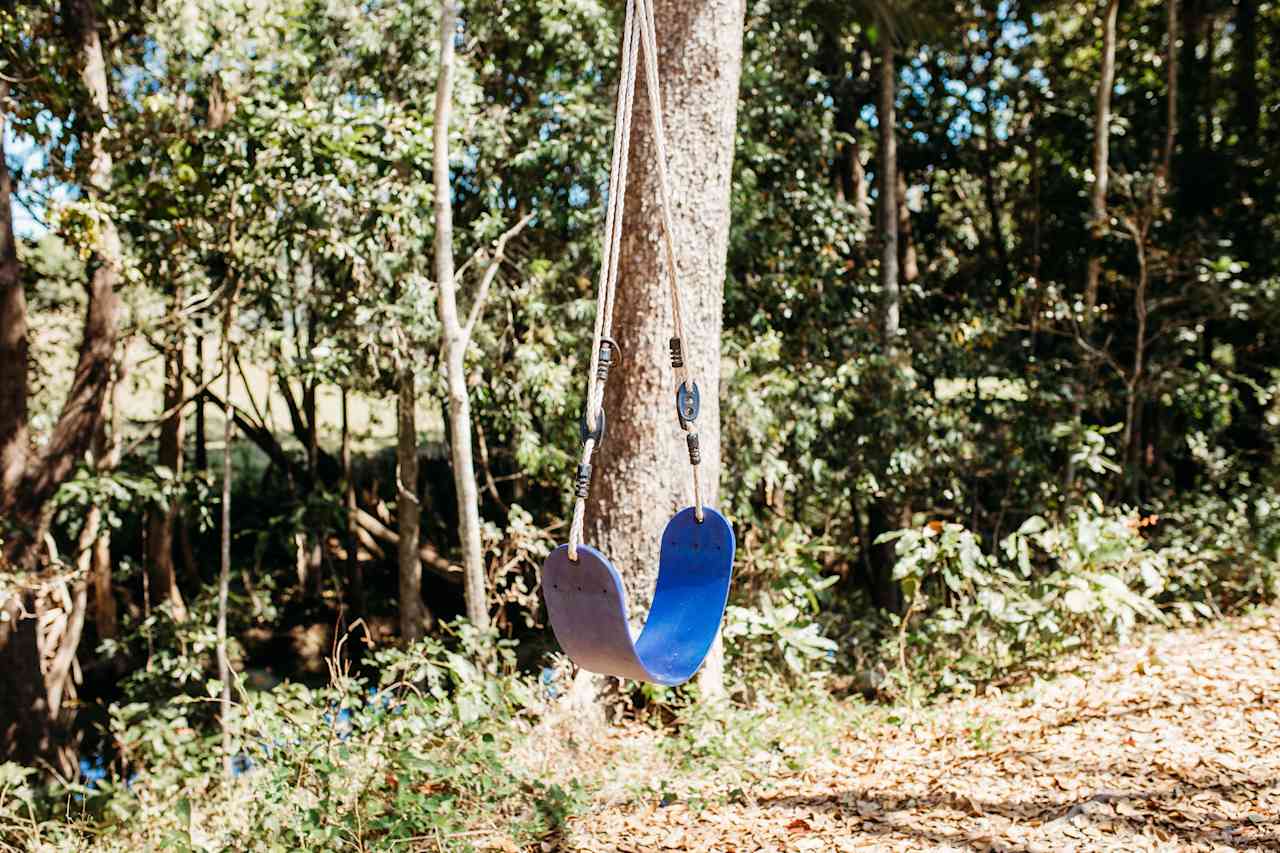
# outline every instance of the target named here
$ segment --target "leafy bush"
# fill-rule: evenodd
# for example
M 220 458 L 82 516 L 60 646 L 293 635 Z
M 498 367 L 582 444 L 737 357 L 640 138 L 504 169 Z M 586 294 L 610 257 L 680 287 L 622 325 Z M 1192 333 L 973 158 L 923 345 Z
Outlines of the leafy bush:
M 576 803 L 579 786 L 546 784 L 511 761 L 512 747 L 527 735 L 540 701 L 536 685 L 516 672 L 512 645 L 460 623 L 450 626 L 447 638 L 429 638 L 410 648 L 380 650 L 371 655 L 380 673 L 374 681 L 335 665 L 329 685 L 319 689 L 288 683 L 258 694 L 237 683 L 226 745 L 232 757 L 232 778 L 223 776 L 223 737 L 209 721 L 222 685 L 210 681 L 207 695 L 112 706 L 110 727 L 119 757 L 105 778 L 90 786 L 63 785 L 42 797 L 32 790 L 25 769 L 0 765 L 0 836 L 22 846 L 75 846 L 101 834 L 119 849 L 229 849 L 262 850 L 329 849 L 343 846 L 386 849 L 425 837 L 437 840 L 441 849 L 471 849 L 476 838 L 489 834 L 524 842 L 550 833 Z
M 781 689 L 801 684 L 809 685 L 829 672 L 838 646 L 826 634 L 822 619 L 830 589 L 840 578 L 825 574 L 819 557 L 827 547 L 822 540 L 811 540 L 799 525 L 781 524 L 766 538 L 759 537 L 755 530 L 749 531 L 737 558 L 735 600 L 728 606 L 723 631 L 727 661 L 733 677 L 728 680 L 753 696 L 777 687 Z
M 924 527 L 887 534 L 881 541 L 896 540 L 899 558 L 894 572 L 911 604 L 903 618 L 893 618 L 898 631 L 882 654 L 896 658 L 899 687 L 913 685 L 931 692 L 995 680 L 1013 670 L 1072 650 L 1127 636 L 1137 623 L 1165 621 L 1162 597 L 1180 568 L 1166 552 L 1151 549 L 1140 531 L 1155 520 L 1120 510 L 1107 510 L 1096 496 L 1057 523 L 1033 515 L 993 553 L 984 552 L 977 537 L 959 525 L 933 522 Z

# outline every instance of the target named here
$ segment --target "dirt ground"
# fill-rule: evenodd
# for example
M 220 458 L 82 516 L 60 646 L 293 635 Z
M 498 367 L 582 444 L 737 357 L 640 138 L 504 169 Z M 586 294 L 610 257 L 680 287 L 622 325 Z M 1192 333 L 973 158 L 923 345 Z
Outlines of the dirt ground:
M 568 833 L 553 849 L 569 851 L 905 851 L 1067 851 L 1280 850 L 1280 611 L 1273 609 L 1201 629 L 1153 633 L 1073 672 L 1024 690 L 953 702 L 842 730 L 831 751 L 792 773 L 782 769 L 732 799 L 663 802 L 656 797 L 606 803 L 571 821 Z

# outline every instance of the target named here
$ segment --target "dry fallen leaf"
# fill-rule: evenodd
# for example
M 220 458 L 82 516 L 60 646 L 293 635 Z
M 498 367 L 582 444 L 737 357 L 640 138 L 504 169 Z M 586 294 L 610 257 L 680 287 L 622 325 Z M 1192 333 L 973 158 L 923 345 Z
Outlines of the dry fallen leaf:
M 898 709 L 883 715 L 883 722 L 845 733 L 829 755 L 795 772 L 763 768 L 747 790 L 702 807 L 655 809 L 651 802 L 611 801 L 572 821 L 559 851 L 679 850 L 691 851 L 947 851 L 964 850 L 1085 851 L 1150 851 L 1280 850 L 1280 641 L 1280 610 L 1273 609 L 1203 628 L 1157 633 L 1097 660 L 1063 663 L 1061 676 L 1028 689 L 945 703 L 922 712 Z M 626 730 L 611 741 L 612 759 L 621 762 L 635 756 L 652 733 Z M 993 732 L 989 749 L 974 748 L 974 732 Z

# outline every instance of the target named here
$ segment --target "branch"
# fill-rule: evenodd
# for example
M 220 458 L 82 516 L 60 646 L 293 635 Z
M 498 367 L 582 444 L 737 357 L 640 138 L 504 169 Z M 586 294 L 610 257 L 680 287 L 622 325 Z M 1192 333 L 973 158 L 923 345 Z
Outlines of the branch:
M 527 226 L 534 216 L 532 212 L 523 217 L 520 221 L 497 240 L 494 247 L 494 254 L 484 273 L 472 307 L 462 332 L 461 340 L 464 351 L 469 345 L 472 333 L 485 304 L 491 284 L 505 259 L 505 250 L 507 243 Z M 468 260 L 463 269 L 472 262 Z
M 143 421 L 134 421 L 134 423 L 144 423 L 147 427 L 140 435 L 136 437 L 125 447 L 123 455 L 128 458 L 143 443 L 148 440 L 155 428 L 179 413 L 188 405 L 201 399 L 205 393 L 222 374 L 219 372 L 201 384 L 196 390 L 179 402 L 154 418 Z
M 419 558 L 424 567 L 438 576 L 454 584 L 461 584 L 463 580 L 463 569 L 451 563 L 446 559 L 431 545 L 425 543 L 419 546 Z M 355 519 L 358 525 L 374 537 L 391 545 L 398 546 L 400 539 L 398 534 L 387 527 L 371 514 L 358 507 L 355 512 Z

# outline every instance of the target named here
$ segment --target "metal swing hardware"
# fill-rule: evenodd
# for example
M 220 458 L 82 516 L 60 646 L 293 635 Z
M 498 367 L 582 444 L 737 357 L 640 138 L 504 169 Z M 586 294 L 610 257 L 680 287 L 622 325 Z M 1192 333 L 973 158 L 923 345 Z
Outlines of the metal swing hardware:
M 676 393 L 676 402 L 677 414 L 681 427 L 687 431 L 696 420 L 700 412 L 701 399 L 699 386 L 696 381 L 681 383 Z
M 594 443 L 593 450 L 598 449 L 604 438 L 606 433 L 607 421 L 603 408 L 601 408 L 594 430 L 588 427 L 587 412 L 583 412 L 580 423 L 580 434 L 582 443 L 585 445 L 588 440 L 592 440 Z
M 610 338 L 603 338 L 600 343 L 599 356 L 596 369 L 597 380 L 604 383 L 608 380 L 611 369 L 618 366 L 622 363 L 622 350 L 616 341 Z

